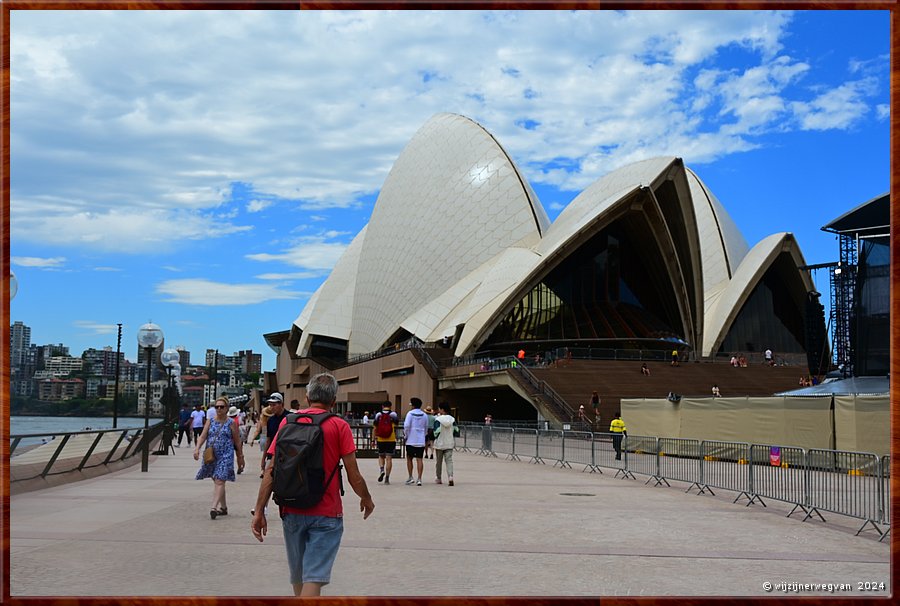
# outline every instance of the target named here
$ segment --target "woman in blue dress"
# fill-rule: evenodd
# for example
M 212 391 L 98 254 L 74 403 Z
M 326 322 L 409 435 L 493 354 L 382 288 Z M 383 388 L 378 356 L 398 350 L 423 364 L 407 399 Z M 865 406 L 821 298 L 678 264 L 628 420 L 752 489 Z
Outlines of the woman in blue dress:
M 197 481 L 211 477 L 214 482 L 213 500 L 210 515 L 211 519 L 228 514 L 225 491 L 225 481 L 235 481 L 234 455 L 237 451 L 238 467 L 238 474 L 244 470 L 244 459 L 238 427 L 227 414 L 228 406 L 228 399 L 220 396 L 214 404 L 216 415 L 206 423 L 196 442 L 193 458 L 198 461 L 206 443 L 213 448 L 215 459 L 209 463 L 203 463 L 196 476 Z

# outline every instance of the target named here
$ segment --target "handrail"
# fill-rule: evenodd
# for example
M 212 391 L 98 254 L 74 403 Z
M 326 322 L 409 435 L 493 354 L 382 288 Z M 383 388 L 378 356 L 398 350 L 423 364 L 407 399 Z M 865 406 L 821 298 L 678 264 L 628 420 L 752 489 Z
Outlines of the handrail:
M 149 428 L 138 427 L 85 430 L 70 432 L 53 432 L 31 433 L 10 435 L 10 466 L 12 471 L 11 484 L 19 482 L 106 466 L 133 458 L 141 454 L 145 442 L 149 444 L 160 438 L 169 424 L 166 420 L 160 420 Z M 51 438 L 42 444 L 35 444 L 34 448 L 47 447 L 53 450 L 49 457 L 27 457 L 31 448 L 17 456 L 12 456 L 24 438 Z M 26 469 L 28 464 L 41 468 L 38 473 L 25 477 L 18 476 L 14 471 Z M 92 464 L 88 464 L 92 457 L 97 461 Z M 97 436 L 92 439 L 83 439 L 89 436 Z M 126 446 L 119 451 L 123 441 Z M 118 437 L 113 441 L 106 437 Z M 104 442 L 108 442 L 107 446 L 100 446 Z

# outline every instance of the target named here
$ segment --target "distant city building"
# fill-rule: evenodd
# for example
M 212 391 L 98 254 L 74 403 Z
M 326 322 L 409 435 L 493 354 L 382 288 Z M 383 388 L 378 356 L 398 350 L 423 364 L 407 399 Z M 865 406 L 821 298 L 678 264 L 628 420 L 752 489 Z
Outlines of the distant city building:
M 84 370 L 93 376 L 106 377 L 115 377 L 116 367 L 116 353 L 111 346 L 107 346 L 100 350 L 90 348 L 84 351 L 82 355 L 84 362 Z M 124 359 L 124 354 L 119 352 L 120 368 Z
M 225 358 L 224 354 L 216 354 L 217 350 L 211 349 L 207 349 L 205 357 L 205 363 L 207 367 L 213 367 L 224 368 L 225 364 Z
M 150 410 L 150 416 L 162 415 L 162 398 L 164 389 L 167 387 L 167 381 L 155 381 L 151 383 L 150 399 L 151 403 Z M 146 409 L 146 395 L 147 387 L 146 383 L 138 383 L 138 414 L 143 415 Z
M 179 355 L 179 362 L 183 371 L 187 369 L 190 365 L 190 351 L 186 350 L 183 346 L 176 346 L 175 348 Z
M 166 349 L 165 340 L 164 338 L 159 346 L 153 349 L 153 366 L 161 366 L 160 356 L 162 352 Z M 139 346 L 138 347 L 137 363 L 141 363 L 145 361 L 147 349 Z
M 10 365 L 13 370 L 23 365 L 25 353 L 30 348 L 31 342 L 31 328 L 25 325 L 20 321 L 15 321 L 10 328 Z
M 37 385 L 38 399 L 42 401 L 62 401 L 84 397 L 85 389 L 85 382 L 80 379 L 69 379 L 49 378 L 36 381 Z
M 65 377 L 73 372 L 77 372 L 83 369 L 84 359 L 68 356 L 54 356 L 44 360 L 44 371 L 55 377 Z

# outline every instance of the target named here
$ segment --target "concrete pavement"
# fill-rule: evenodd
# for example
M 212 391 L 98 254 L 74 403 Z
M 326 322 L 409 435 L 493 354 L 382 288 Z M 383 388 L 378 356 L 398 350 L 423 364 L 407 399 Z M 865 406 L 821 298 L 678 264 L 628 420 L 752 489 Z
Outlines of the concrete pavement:
M 345 534 L 326 594 L 331 596 L 772 596 L 837 595 L 859 597 L 887 597 L 891 589 L 889 540 L 879 543 L 874 530 L 853 536 L 861 521 L 826 513 L 827 524 L 815 519 L 801 522 L 802 513 L 786 519 L 790 506 L 770 501 L 767 508 L 730 503 L 735 494 L 717 490 L 717 496 L 685 494 L 682 483 L 660 488 L 614 477 L 612 469 L 599 474 L 457 452 L 454 456 L 457 486 L 433 485 L 434 460 L 427 460 L 423 486 L 405 486 L 405 461 L 396 461 L 391 486 L 377 484 L 377 460 L 359 460 L 376 505 L 375 513 L 363 522 L 357 500 L 345 481 Z M 149 473 L 141 473 L 139 465 L 99 477 L 11 497 L 10 595 L 14 596 L 291 596 L 280 522 L 273 504 L 270 508 L 268 537 L 261 545 L 250 534 L 249 522 L 258 487 L 259 448 L 247 449 L 247 471 L 226 487 L 230 515 L 213 521 L 208 517 L 213 482 L 193 480 L 198 466 L 185 446 L 173 456 L 153 456 Z M 850 591 L 764 591 L 764 583 L 848 583 Z M 884 591 L 861 591 L 857 583 L 884 583 Z

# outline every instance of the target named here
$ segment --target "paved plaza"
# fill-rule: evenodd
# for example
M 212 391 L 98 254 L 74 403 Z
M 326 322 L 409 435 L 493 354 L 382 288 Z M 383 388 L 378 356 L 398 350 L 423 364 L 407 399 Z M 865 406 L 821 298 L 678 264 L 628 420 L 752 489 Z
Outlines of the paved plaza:
M 827 521 L 802 521 L 802 513 L 786 518 L 791 506 L 769 500 L 767 507 L 731 503 L 735 494 L 717 490 L 717 496 L 686 494 L 684 484 L 660 487 L 614 477 L 612 469 L 600 474 L 459 452 L 454 455 L 457 484 L 433 485 L 434 460 L 427 460 L 423 486 L 405 486 L 405 461 L 396 463 L 390 487 L 377 483 L 377 459 L 359 460 L 377 508 L 369 519 L 363 522 L 356 498 L 345 481 L 345 534 L 326 596 L 799 596 L 828 594 L 827 588 L 784 592 L 777 584 L 847 584 L 849 591 L 834 591 L 833 595 L 886 598 L 890 591 L 889 539 L 879 543 L 873 530 L 854 537 L 860 521 L 824 512 Z M 149 472 L 140 473 L 140 465 L 99 477 L 11 497 L 10 595 L 14 596 L 291 596 L 280 522 L 272 504 L 268 538 L 261 545 L 250 535 L 249 522 L 258 487 L 259 448 L 248 449 L 247 471 L 227 487 L 229 515 L 214 521 L 208 517 L 213 482 L 193 480 L 199 465 L 185 446 L 172 455 L 152 457 Z M 872 583 L 885 585 L 881 591 L 862 591 L 858 583 Z

